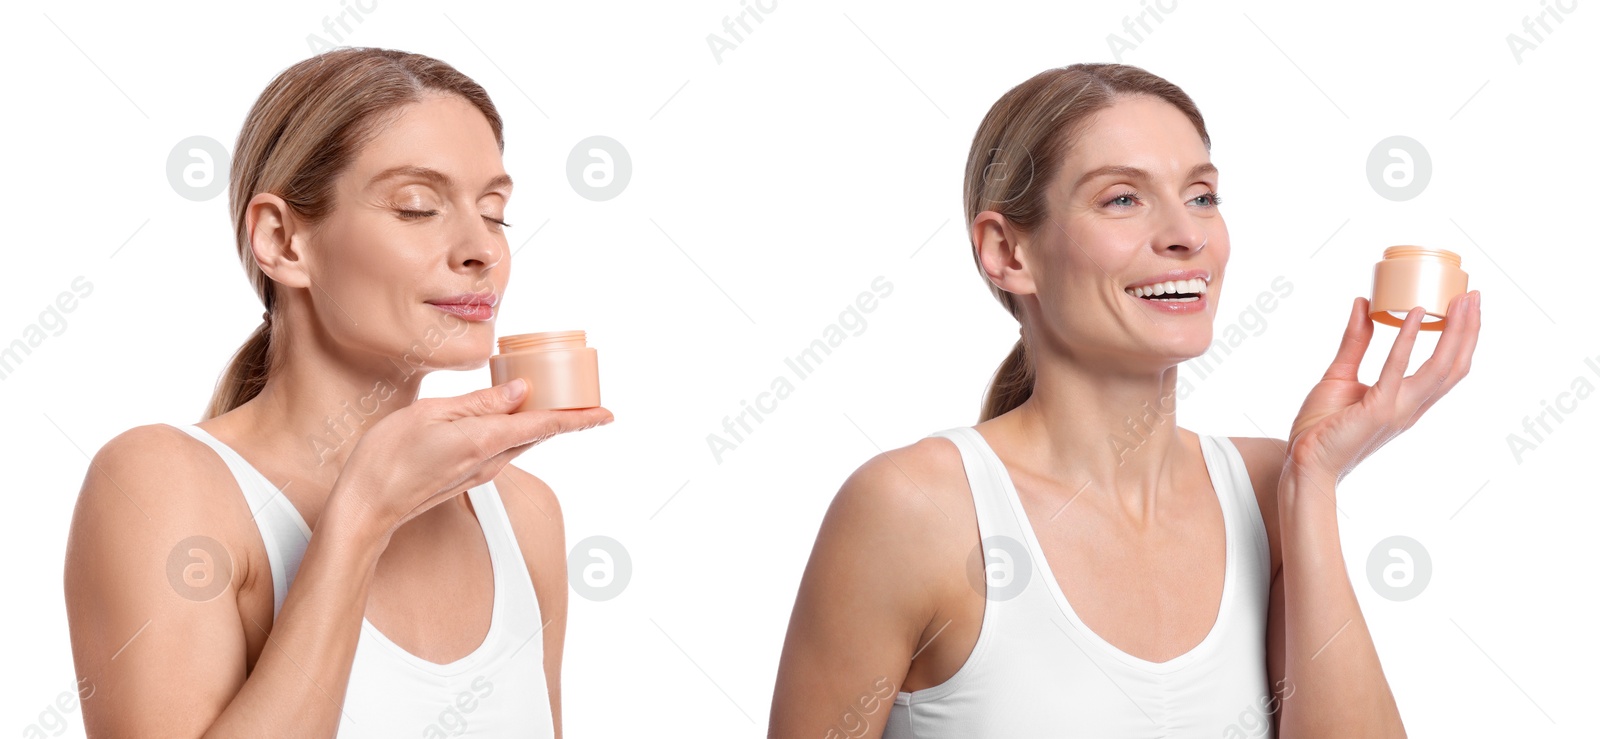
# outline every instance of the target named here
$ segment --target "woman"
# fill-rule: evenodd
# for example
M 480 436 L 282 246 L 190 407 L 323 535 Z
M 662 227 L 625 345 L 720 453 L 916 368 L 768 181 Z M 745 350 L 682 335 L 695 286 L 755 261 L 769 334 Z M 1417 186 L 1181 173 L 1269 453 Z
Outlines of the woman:
M 512 184 L 502 168 L 501 120 L 483 88 L 445 63 L 420 55 L 380 49 L 338 49 L 298 63 L 276 77 L 249 112 L 235 149 L 229 195 L 239 256 L 268 312 L 224 374 L 204 421 L 191 426 L 146 425 L 122 433 L 99 450 L 83 485 L 70 532 L 65 581 L 74 658 L 85 691 L 84 718 L 90 736 L 351 736 L 560 735 L 559 676 L 567 585 L 560 507 L 548 486 L 508 462 L 540 440 L 611 421 L 607 410 L 512 412 L 525 389 L 522 380 L 452 398 L 417 399 L 420 382 L 429 371 L 481 368 L 493 349 L 495 304 L 505 292 L 511 263 L 503 221 Z
M 1434 355 L 1412 377 L 1403 377 L 1423 312 L 1408 315 L 1375 386 L 1361 385 L 1356 373 L 1373 331 L 1365 299 L 1357 298 L 1334 363 L 1303 404 L 1287 440 L 1206 436 L 1174 425 L 1177 366 L 1207 351 L 1230 248 L 1203 118 L 1185 92 L 1142 69 L 1118 64 L 1080 64 L 1041 73 L 1006 93 L 991 109 L 975 135 L 966 170 L 965 207 L 975 261 L 998 299 L 1019 320 L 1021 337 L 997 373 L 976 427 L 951 429 L 869 460 L 845 482 L 824 519 L 793 610 L 771 713 L 772 736 L 876 737 L 1209 736 L 1403 735 L 1404 729 L 1345 570 L 1335 516 L 1335 483 L 1356 464 L 1412 423 L 1466 374 L 1479 326 L 1476 291 L 1455 300 Z

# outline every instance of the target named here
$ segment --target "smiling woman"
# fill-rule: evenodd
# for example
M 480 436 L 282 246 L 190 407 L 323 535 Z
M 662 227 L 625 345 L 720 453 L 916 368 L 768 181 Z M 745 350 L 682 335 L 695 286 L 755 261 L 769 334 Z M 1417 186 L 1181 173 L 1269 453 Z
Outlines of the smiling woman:
M 1397 433 L 1464 375 L 1477 330 L 1475 305 L 1463 297 L 1449 310 L 1467 312 L 1416 376 L 1402 379 L 1421 311 L 1408 317 L 1377 386 L 1354 381 L 1372 329 L 1359 297 L 1334 364 L 1306 400 L 1287 440 L 1201 434 L 1175 425 L 1178 367 L 1209 350 L 1231 248 L 1208 131 L 1194 101 L 1173 83 L 1135 66 L 1086 63 L 1041 72 L 1004 93 L 980 123 L 969 150 L 964 195 L 972 258 L 990 291 L 1020 324 L 1019 339 L 992 379 L 976 425 L 951 428 L 870 459 L 845 480 L 827 511 L 796 596 L 774 690 L 770 735 L 908 739 L 1038 736 L 1230 736 L 1259 704 L 1273 713 L 1248 725 L 1266 735 L 1393 736 L 1405 733 L 1346 573 L 1331 501 L 1336 477 Z M 1118 443 L 1118 434 L 1138 426 L 1137 444 Z
M 508 463 L 539 440 L 611 421 L 606 409 L 514 412 L 527 389 L 513 381 L 457 397 L 418 399 L 419 385 L 429 371 L 483 367 L 493 350 L 495 311 L 510 279 L 505 214 L 513 183 L 502 167 L 502 121 L 484 89 L 439 59 L 393 50 L 346 47 L 294 64 L 270 83 L 250 110 L 235 148 L 229 198 L 238 255 L 268 313 L 223 372 L 204 420 L 191 426 L 139 426 L 112 439 L 96 454 L 79 497 L 68 546 L 64 583 L 77 673 L 99 688 L 82 705 L 89 735 L 453 736 L 466 734 L 561 736 L 559 682 L 566 611 L 565 549 L 559 503 L 544 482 Z

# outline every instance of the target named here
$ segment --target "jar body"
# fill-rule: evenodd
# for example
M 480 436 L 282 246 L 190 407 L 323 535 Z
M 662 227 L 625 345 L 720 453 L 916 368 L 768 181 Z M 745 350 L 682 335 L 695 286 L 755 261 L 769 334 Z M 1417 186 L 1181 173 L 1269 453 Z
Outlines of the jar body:
M 1373 290 L 1369 310 L 1372 320 L 1392 326 L 1402 326 L 1405 314 L 1420 305 L 1426 313 L 1419 329 L 1428 331 L 1441 331 L 1446 325 L 1449 303 L 1457 296 L 1468 291 L 1468 275 L 1460 267 L 1460 256 L 1444 250 L 1412 246 L 1397 246 L 1385 249 L 1384 258 L 1374 266 Z
M 509 351 L 490 356 L 491 384 L 499 385 L 519 376 L 527 382 L 527 393 L 514 412 L 537 409 L 547 410 L 591 408 L 600 406 L 597 353 L 594 348 L 583 346 L 581 338 L 575 343 L 566 340 L 551 348 L 539 348 Z

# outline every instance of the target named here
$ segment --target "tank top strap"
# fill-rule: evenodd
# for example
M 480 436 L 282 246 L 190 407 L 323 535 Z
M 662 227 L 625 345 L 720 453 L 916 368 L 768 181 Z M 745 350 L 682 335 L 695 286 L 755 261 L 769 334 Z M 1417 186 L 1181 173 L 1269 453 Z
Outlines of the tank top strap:
M 969 426 L 948 429 L 931 434 L 951 440 L 959 450 L 973 501 L 980 540 L 986 543 L 984 549 L 989 550 L 988 542 L 995 537 L 1005 537 L 1019 547 L 1027 541 L 1027 537 L 1020 527 L 1007 495 L 1003 476 L 1006 472 L 994 464 L 984 450 L 986 442 L 975 428 Z
M 1209 466 L 1213 472 L 1213 484 L 1219 487 L 1219 496 L 1226 509 L 1228 536 L 1239 555 L 1246 560 L 1241 570 L 1253 580 L 1265 573 L 1264 580 L 1270 583 L 1270 556 L 1266 528 L 1247 465 L 1238 449 L 1227 436 L 1201 434 L 1201 445 Z
M 491 554 L 496 592 L 494 618 L 503 622 L 506 627 L 497 634 L 505 650 L 531 651 L 536 655 L 542 655 L 542 643 L 533 637 L 543 631 L 544 620 L 531 579 L 531 574 L 497 484 L 491 481 L 467 490 Z
M 212 448 L 228 467 L 241 491 L 265 546 L 273 579 L 274 617 L 280 612 L 290 584 L 297 572 L 300 561 L 311 537 L 311 531 L 292 503 L 261 473 L 233 449 L 197 425 L 192 424 L 176 427 Z

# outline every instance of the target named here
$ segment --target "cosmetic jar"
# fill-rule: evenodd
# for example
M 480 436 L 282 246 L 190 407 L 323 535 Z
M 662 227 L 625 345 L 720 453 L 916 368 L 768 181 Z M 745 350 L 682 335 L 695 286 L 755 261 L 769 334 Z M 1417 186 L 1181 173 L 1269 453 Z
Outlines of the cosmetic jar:
M 1468 290 L 1468 275 L 1460 268 L 1460 256 L 1447 250 L 1410 245 L 1386 247 L 1382 260 L 1375 265 L 1370 310 L 1370 317 L 1377 322 L 1396 327 L 1402 326 L 1406 315 L 1414 307 L 1421 306 L 1426 313 L 1420 326 L 1422 331 L 1440 331 L 1445 327 L 1447 310 L 1451 301 Z
M 596 349 L 586 346 L 585 331 L 553 331 L 504 336 L 497 340 L 499 353 L 490 357 L 492 385 L 501 385 L 519 376 L 527 382 L 527 393 L 514 412 L 536 409 L 573 409 L 598 407 L 600 402 Z

